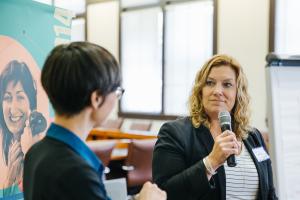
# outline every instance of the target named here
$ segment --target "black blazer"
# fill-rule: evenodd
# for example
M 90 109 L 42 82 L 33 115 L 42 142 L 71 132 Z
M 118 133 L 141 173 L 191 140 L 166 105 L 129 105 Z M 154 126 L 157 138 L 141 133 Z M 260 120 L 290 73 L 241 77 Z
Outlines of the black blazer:
M 191 122 L 190 118 L 184 118 L 171 122 L 165 123 L 161 128 L 158 135 L 158 140 L 155 146 L 153 157 L 153 180 L 159 187 L 167 192 L 168 200 L 226 200 L 226 181 L 224 166 L 219 167 L 216 174 L 208 181 L 205 167 L 202 160 L 205 157 L 212 151 L 214 141 L 208 128 L 202 125 L 198 128 L 194 128 Z M 266 149 L 262 136 L 257 129 L 250 133 L 248 137 L 244 142 L 256 166 L 259 178 L 259 187 L 258 200 L 266 200 L 277 199 L 274 188 L 271 165 L 270 159 L 260 162 L 256 159 L 252 150 L 255 147 L 262 147 Z
M 24 192 L 24 200 L 65 200 L 69 199 L 76 200 L 81 200 L 85 199 L 92 200 L 107 200 L 106 194 L 102 180 L 101 175 L 79 155 L 66 144 L 60 141 L 47 137 L 46 137 L 31 147 L 25 156 L 23 184 Z

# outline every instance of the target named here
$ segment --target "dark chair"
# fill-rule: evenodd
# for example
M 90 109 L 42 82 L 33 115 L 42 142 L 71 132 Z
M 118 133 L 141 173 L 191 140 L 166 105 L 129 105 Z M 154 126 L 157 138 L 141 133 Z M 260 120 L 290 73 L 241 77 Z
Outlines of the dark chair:
M 133 140 L 129 143 L 128 148 L 128 155 L 125 161 L 125 165 L 121 168 L 126 171 L 127 171 L 127 182 L 128 190 L 130 193 L 130 188 L 136 187 L 140 188 L 146 181 L 152 181 L 152 161 L 154 145 L 155 145 L 157 139 L 143 139 L 139 140 Z
M 94 141 L 88 141 L 86 142 L 88 146 L 98 157 L 102 162 L 105 167 L 105 169 L 104 173 L 109 173 L 110 169 L 109 170 L 108 165 L 111 159 L 111 154 L 116 144 L 116 141 L 114 140 L 98 140 Z
M 268 151 L 269 151 L 270 142 L 269 141 L 269 136 L 268 132 L 264 131 L 261 132 L 261 133 L 263 137 L 265 143 Z

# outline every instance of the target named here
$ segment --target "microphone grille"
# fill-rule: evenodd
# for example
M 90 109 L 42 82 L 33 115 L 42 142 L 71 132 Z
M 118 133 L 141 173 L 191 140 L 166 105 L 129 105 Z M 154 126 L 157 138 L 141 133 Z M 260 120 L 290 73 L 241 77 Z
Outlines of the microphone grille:
M 231 124 L 231 117 L 229 112 L 227 111 L 223 111 L 219 112 L 218 116 L 220 124 L 222 125 L 225 124 Z

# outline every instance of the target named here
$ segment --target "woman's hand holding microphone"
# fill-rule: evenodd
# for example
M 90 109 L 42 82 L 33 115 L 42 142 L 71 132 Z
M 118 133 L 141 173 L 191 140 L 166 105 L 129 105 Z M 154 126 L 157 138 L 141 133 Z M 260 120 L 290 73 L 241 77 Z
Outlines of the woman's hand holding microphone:
M 212 178 L 211 177 L 218 168 L 225 163 L 227 158 L 231 155 L 233 154 L 238 155 L 240 151 L 241 147 L 241 142 L 237 140 L 236 136 L 235 135 L 232 131 L 226 130 L 215 138 L 215 140 L 214 145 L 212 150 L 208 156 L 204 158 L 204 163 L 207 169 L 208 173 L 208 179 Z

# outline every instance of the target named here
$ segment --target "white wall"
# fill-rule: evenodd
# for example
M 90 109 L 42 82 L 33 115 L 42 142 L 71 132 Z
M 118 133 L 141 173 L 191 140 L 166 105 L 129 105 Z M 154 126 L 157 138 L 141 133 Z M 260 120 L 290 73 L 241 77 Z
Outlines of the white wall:
M 264 67 L 266 63 L 264 58 L 268 52 L 269 0 L 218 0 L 218 53 L 225 53 L 233 56 L 241 63 L 248 78 L 249 84 L 249 91 L 252 98 L 252 125 L 261 130 L 266 130 L 265 120 L 266 114 L 266 97 L 265 74 Z M 119 6 L 116 0 L 111 2 L 107 2 L 89 5 L 88 8 L 88 41 L 94 42 L 105 47 L 118 57 L 118 45 L 119 39 L 118 35 L 119 29 L 119 21 L 118 16 Z M 163 121 L 153 121 L 152 131 L 158 131 Z M 129 126 L 132 120 L 125 120 L 124 125 L 125 130 Z M 112 114 L 111 118 L 117 118 L 117 108 Z
M 119 1 L 109 1 L 107 2 L 95 3 L 87 5 L 87 40 L 100 45 L 107 49 L 117 58 L 119 57 Z
M 236 58 L 242 65 L 247 76 L 249 84 L 249 92 L 251 96 L 252 120 L 251 124 L 261 130 L 266 130 L 265 117 L 266 119 L 266 97 L 265 68 L 266 63 L 265 58 L 268 52 L 269 16 L 269 0 L 219 0 L 218 11 L 218 53 L 226 53 Z
M 95 43 L 105 48 L 113 54 L 118 61 L 119 55 L 119 1 L 108 1 L 106 2 L 97 3 L 89 4 L 87 7 L 87 41 Z M 118 107 L 116 106 L 109 118 L 117 118 Z

